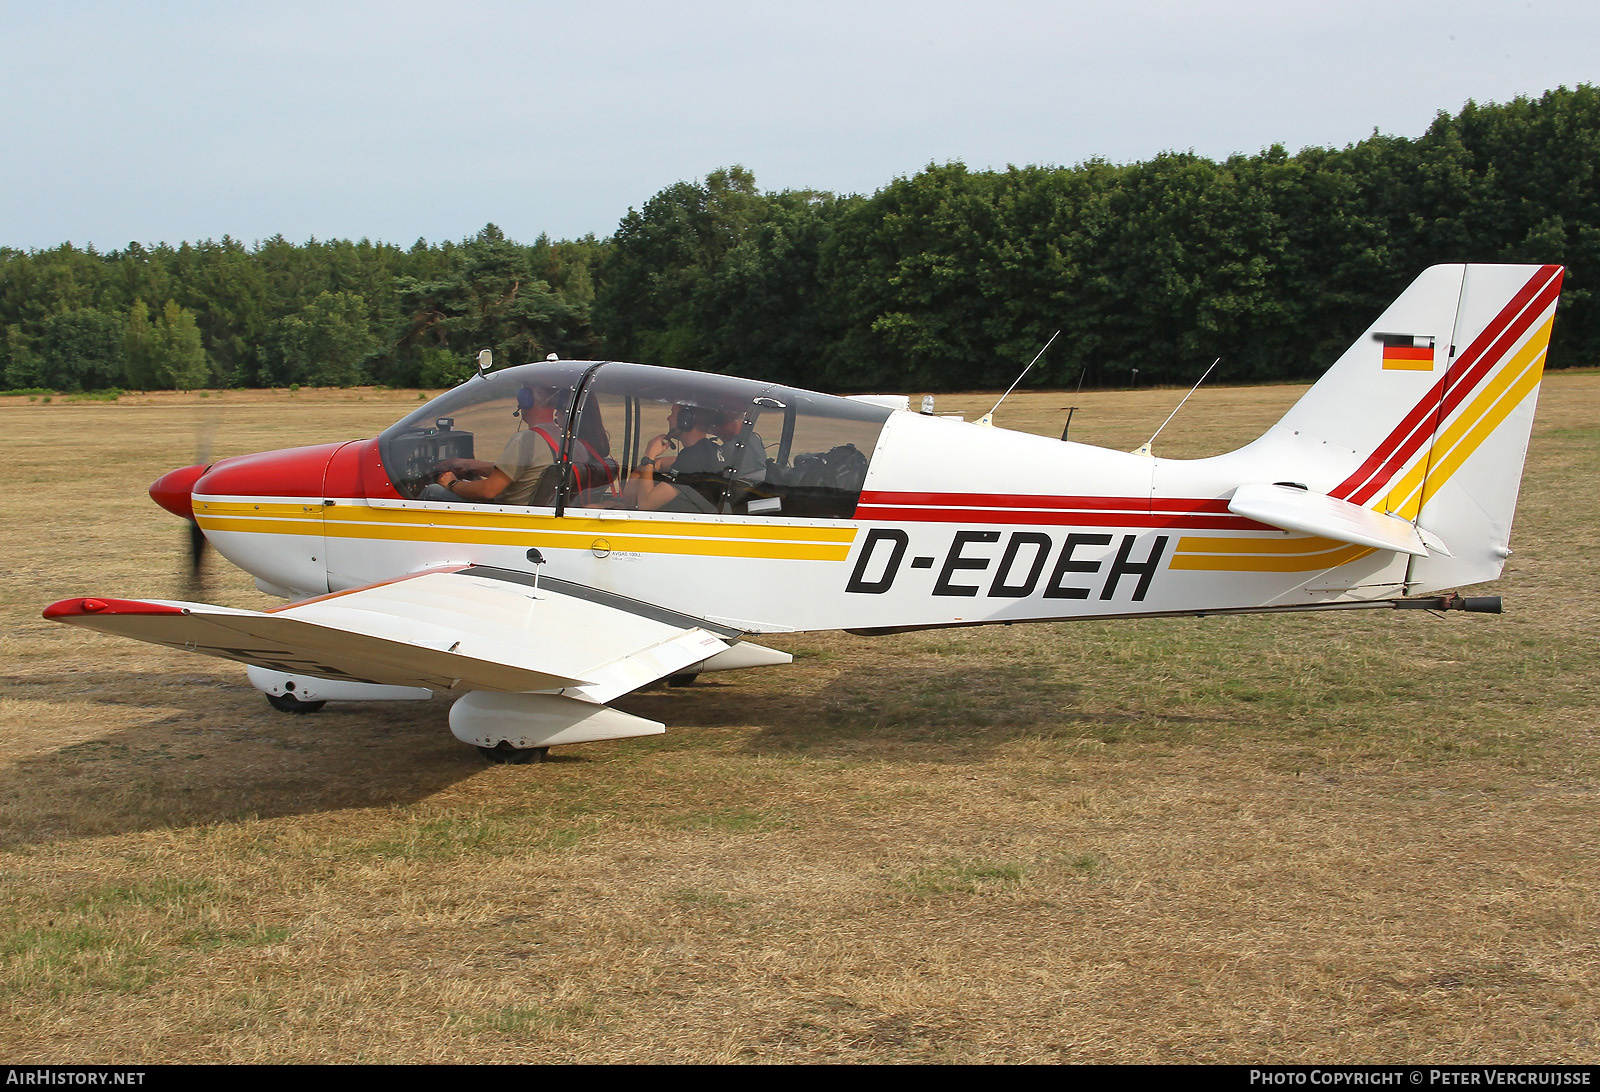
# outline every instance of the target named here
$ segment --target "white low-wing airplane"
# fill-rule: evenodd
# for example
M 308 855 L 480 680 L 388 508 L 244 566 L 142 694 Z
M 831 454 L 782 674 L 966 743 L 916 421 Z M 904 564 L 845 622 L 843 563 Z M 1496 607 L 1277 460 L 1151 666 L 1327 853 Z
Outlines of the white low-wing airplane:
M 607 707 L 612 699 L 667 676 L 786 663 L 790 656 L 751 642 L 751 634 L 836 629 L 874 632 L 1019 621 L 1404 606 L 1498 611 L 1499 601 L 1436 593 L 1497 578 L 1503 565 L 1563 270 L 1557 266 L 1446 265 L 1426 270 L 1264 437 L 1230 454 L 1192 461 L 1130 454 L 895 409 L 880 400 L 827 396 L 773 384 L 617 362 L 551 361 L 480 375 L 430 402 L 371 440 L 267 452 L 171 471 L 150 488 L 156 502 L 196 522 L 211 544 L 290 605 L 263 612 L 177 601 L 73 598 L 49 606 L 46 618 L 238 661 L 278 708 L 308 712 L 329 699 L 389 700 L 458 691 L 449 719 L 454 734 L 499 761 L 526 761 L 554 745 L 659 733 L 664 725 Z

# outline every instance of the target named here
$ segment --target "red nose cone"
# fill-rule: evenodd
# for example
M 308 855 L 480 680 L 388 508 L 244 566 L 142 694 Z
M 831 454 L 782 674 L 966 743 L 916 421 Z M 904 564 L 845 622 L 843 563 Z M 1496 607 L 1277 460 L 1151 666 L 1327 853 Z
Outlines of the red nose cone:
M 192 504 L 192 493 L 195 482 L 208 470 L 208 465 L 195 465 L 171 471 L 156 480 L 149 488 L 149 494 L 156 503 L 168 511 L 185 518 L 193 519 Z

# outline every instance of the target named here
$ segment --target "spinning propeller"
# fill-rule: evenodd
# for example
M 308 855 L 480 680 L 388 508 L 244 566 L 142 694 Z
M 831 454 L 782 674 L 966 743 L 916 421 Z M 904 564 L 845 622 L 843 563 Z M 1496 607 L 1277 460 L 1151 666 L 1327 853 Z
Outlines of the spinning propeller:
M 203 599 L 205 590 L 204 571 L 208 542 L 203 531 L 196 522 L 191 521 L 187 527 L 188 545 L 188 570 L 186 582 L 186 595 L 192 598 Z
M 204 573 L 206 556 L 209 544 L 205 534 L 191 514 L 186 528 L 188 557 L 188 570 L 186 582 L 186 592 L 191 598 L 204 598 L 205 584 Z M 217 422 L 214 413 L 196 427 L 196 436 L 194 466 L 209 467 Z

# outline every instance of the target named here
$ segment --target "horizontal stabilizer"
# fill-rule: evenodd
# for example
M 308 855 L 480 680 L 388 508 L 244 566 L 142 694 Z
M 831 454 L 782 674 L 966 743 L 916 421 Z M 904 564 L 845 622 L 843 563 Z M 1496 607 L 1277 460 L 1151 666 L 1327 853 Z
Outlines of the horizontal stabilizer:
M 1249 484 L 1238 487 L 1228 505 L 1230 512 L 1276 527 L 1315 535 L 1343 542 L 1424 557 L 1429 553 L 1415 525 L 1407 520 L 1296 486 L 1277 484 Z

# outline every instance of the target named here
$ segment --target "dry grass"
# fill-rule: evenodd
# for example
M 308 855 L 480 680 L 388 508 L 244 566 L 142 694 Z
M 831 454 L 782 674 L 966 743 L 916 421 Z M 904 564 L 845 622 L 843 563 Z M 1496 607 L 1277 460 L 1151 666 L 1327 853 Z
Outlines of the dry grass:
M 370 434 L 417 403 L 415 393 L 369 391 L 126 397 L 116 404 L 0 399 L 9 474 L 0 634 L 0 1055 L 24 1061 L 798 1061 L 1596 1061 L 1599 985 L 1595 603 L 1600 376 L 1556 375 L 1545 384 L 1500 618 L 1390 614 L 1177 620 L 932 632 L 888 638 L 794 635 L 795 666 L 634 695 L 619 705 L 670 724 L 666 737 L 568 749 L 546 766 L 488 768 L 447 734 L 444 702 L 338 707 L 301 719 L 273 713 L 235 667 L 43 623 L 38 608 L 66 594 L 175 594 L 182 528 L 142 495 L 158 472 L 191 460 L 196 427 L 215 424 L 216 455 Z M 1177 392 L 1013 395 L 1001 422 L 1058 435 L 1065 405 L 1079 404 L 1073 438 L 1131 449 L 1149 435 Z M 1161 454 L 1211 454 L 1258 433 L 1300 389 L 1203 390 L 1161 438 Z M 216 598 L 239 605 L 263 603 L 242 573 L 220 572 Z M 941 397 L 940 410 L 981 413 L 993 396 Z

